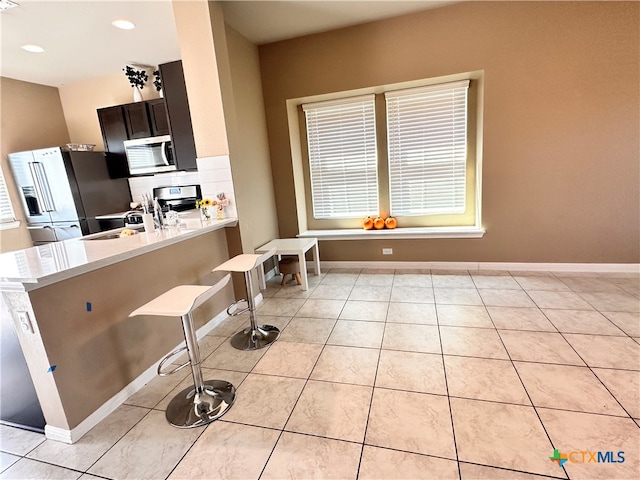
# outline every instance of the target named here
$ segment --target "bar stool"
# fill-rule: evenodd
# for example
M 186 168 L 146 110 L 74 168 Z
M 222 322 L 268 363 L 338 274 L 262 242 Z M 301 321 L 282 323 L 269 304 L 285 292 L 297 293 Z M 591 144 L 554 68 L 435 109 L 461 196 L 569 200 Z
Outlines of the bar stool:
M 185 285 L 177 286 L 132 312 L 129 317 L 140 315 L 161 316 L 181 316 L 186 346 L 178 349 L 165 356 L 159 365 L 157 371 L 160 376 L 170 375 L 187 366 L 191 366 L 194 385 L 186 388 L 177 394 L 170 402 L 166 410 L 166 418 L 170 424 L 179 428 L 188 428 L 201 426 L 210 423 L 224 414 L 235 402 L 235 388 L 231 383 L 220 380 L 211 380 L 203 381 L 200 354 L 193 322 L 192 313 L 195 309 L 217 293 L 229 283 L 230 275 L 227 275 L 213 286 Z M 177 354 L 188 351 L 188 361 L 168 372 L 162 370 L 164 364 Z
M 234 316 L 249 312 L 250 326 L 234 335 L 231 339 L 231 345 L 235 348 L 241 350 L 256 350 L 267 346 L 275 341 L 279 338 L 280 332 L 277 327 L 269 325 L 257 325 L 255 315 L 255 306 L 253 282 L 251 273 L 265 262 L 269 258 L 275 255 L 276 249 L 272 249 L 262 254 L 242 254 L 238 255 L 218 266 L 212 271 L 242 272 L 244 275 L 248 298 L 240 300 L 230 306 L 227 310 L 228 314 Z M 248 306 L 238 311 L 238 304 L 241 302 L 247 302 Z

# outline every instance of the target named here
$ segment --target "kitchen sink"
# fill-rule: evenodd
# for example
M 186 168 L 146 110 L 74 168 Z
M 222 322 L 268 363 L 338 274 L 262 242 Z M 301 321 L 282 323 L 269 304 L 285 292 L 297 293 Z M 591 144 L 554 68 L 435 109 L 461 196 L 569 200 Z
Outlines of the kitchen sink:
M 99 233 L 88 235 L 81 238 L 81 240 L 89 241 L 98 240 L 109 240 L 114 239 L 125 238 L 127 237 L 120 237 L 121 230 L 127 229 L 136 231 L 138 234 L 142 230 L 142 226 L 138 227 L 126 227 Z

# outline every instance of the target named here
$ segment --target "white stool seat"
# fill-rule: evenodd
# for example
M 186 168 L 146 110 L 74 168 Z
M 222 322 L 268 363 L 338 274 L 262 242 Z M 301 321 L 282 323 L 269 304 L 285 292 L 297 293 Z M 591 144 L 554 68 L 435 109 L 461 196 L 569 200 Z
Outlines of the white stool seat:
M 162 376 L 171 374 L 190 364 L 194 384 L 175 395 L 166 408 L 166 418 L 171 425 L 181 428 L 189 428 L 205 425 L 222 416 L 235 402 L 235 388 L 231 383 L 220 380 L 203 380 L 197 336 L 193 324 L 192 312 L 226 286 L 230 280 L 230 273 L 212 286 L 188 285 L 176 286 L 135 310 L 128 316 L 132 317 L 140 315 L 181 317 L 186 346 L 167 355 L 158 365 L 158 374 Z M 186 349 L 188 353 L 189 361 L 170 372 L 162 372 L 162 365 L 174 356 Z
M 231 305 L 226 312 L 232 315 L 237 315 L 248 310 L 249 314 L 250 326 L 242 331 L 235 334 L 231 339 L 231 345 L 235 348 L 241 350 L 256 350 L 267 346 L 279 338 L 280 332 L 277 327 L 269 325 L 257 325 L 255 315 L 255 301 L 252 276 L 251 271 L 261 266 L 268 259 L 276 254 L 276 249 L 272 248 L 267 251 L 260 254 L 241 254 L 234 257 L 213 269 L 215 271 L 241 272 L 244 274 L 247 293 L 247 298 L 248 308 L 236 313 L 232 313 L 231 309 L 236 307 L 239 301 Z
M 201 305 L 227 285 L 230 279 L 229 274 L 213 286 L 187 285 L 183 285 L 177 286 L 137 309 L 129 315 L 131 317 L 139 315 L 166 316 L 181 316 L 186 314 Z
M 224 271 L 243 272 L 247 272 L 256 268 L 269 258 L 275 255 L 276 249 L 274 248 L 265 253 L 259 254 L 241 254 L 234 257 L 213 269 L 213 271 Z

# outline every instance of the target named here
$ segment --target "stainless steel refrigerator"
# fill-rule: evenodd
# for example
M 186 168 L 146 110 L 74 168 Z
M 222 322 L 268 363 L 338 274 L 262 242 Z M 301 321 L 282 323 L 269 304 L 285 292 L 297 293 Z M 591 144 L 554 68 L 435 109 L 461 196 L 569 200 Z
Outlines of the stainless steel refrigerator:
M 100 228 L 96 216 L 129 209 L 131 197 L 127 178 L 113 179 L 109 177 L 105 152 L 91 152 L 65 151 L 59 147 L 43 149 L 13 153 L 8 155 L 14 178 L 19 191 L 27 222 L 27 227 L 35 245 L 64 240 L 98 232 Z

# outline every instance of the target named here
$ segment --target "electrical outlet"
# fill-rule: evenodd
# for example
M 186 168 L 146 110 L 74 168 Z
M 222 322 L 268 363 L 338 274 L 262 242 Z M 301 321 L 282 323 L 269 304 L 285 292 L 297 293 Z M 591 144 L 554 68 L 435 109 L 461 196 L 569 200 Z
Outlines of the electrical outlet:
M 385 255 L 392 255 L 393 253 L 393 249 L 391 248 L 383 248 L 382 250 L 382 254 Z
M 30 320 L 28 313 L 29 312 L 23 311 L 18 311 L 17 313 L 20 324 L 22 330 L 28 333 L 34 333 L 33 327 Z

